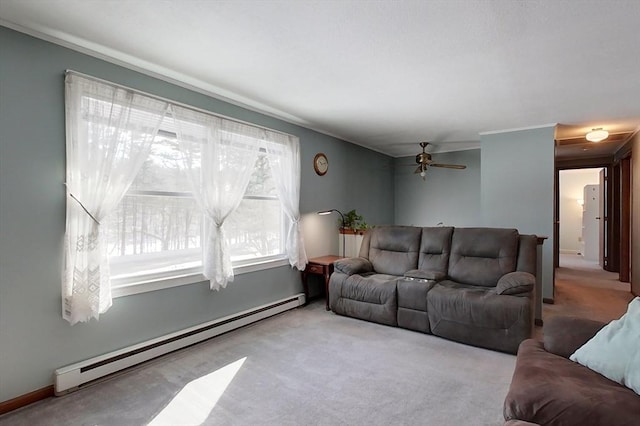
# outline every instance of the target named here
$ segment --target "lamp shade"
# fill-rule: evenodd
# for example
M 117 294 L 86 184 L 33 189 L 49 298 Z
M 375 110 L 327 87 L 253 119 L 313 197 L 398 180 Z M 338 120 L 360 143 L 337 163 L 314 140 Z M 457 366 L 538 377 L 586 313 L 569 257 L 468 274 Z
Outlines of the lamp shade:
M 609 134 L 608 131 L 604 130 L 601 128 L 596 128 L 586 134 L 586 139 L 591 142 L 599 142 L 607 138 Z

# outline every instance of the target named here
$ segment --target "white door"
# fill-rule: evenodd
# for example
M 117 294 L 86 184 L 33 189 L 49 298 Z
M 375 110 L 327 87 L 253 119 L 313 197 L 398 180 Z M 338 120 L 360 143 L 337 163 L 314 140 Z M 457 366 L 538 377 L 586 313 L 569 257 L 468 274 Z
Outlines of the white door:
M 584 249 L 583 256 L 585 260 L 599 262 L 600 246 L 600 196 L 599 185 L 586 185 L 584 188 L 584 200 L 582 224 L 582 236 L 584 244 Z

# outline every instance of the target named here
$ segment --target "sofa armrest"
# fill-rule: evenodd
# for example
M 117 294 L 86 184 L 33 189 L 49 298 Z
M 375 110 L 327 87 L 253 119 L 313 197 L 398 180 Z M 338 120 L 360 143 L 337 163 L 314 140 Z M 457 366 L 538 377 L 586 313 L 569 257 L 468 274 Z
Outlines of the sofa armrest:
M 543 334 L 544 348 L 549 352 L 567 358 L 596 334 L 605 324 L 601 322 L 582 318 L 566 316 L 558 316 L 546 319 L 543 329 Z
M 349 275 L 371 272 L 373 271 L 373 266 L 369 260 L 361 257 L 354 257 L 352 258 L 346 258 L 337 260 L 334 264 L 334 270 Z
M 413 270 L 407 271 L 404 275 L 405 278 L 410 278 L 415 279 L 436 281 L 440 281 L 446 278 L 446 274 L 440 271 L 415 269 Z
M 495 290 L 496 294 L 503 295 L 524 295 L 531 292 L 534 288 L 536 279 L 534 275 L 527 272 L 517 271 L 503 275 L 498 281 Z
M 505 421 L 505 422 L 503 426 L 541 426 L 537 423 L 533 423 L 521 420 L 513 419 Z

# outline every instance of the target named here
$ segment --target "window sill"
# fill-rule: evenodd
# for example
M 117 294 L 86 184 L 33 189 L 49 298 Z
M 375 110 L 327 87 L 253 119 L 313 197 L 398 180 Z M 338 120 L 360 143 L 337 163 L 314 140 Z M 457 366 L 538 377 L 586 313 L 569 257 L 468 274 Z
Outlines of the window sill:
M 118 285 L 114 285 L 111 292 L 113 298 L 121 297 L 164 289 L 209 281 L 200 273 L 186 273 L 186 274 L 150 280 L 144 280 Z M 234 266 L 234 276 L 289 265 L 288 258 L 284 258 L 273 259 L 266 261 Z

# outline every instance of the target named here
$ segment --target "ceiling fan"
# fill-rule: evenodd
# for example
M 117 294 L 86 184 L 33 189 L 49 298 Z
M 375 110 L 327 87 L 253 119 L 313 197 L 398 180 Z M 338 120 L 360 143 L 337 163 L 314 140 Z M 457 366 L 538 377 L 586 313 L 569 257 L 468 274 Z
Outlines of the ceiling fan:
M 419 173 L 423 180 L 426 180 L 426 171 L 428 167 L 436 167 L 456 169 L 465 169 L 466 165 L 446 164 L 437 163 L 433 162 L 431 154 L 427 153 L 426 149 L 430 144 L 427 142 L 420 142 L 420 146 L 422 147 L 422 153 L 416 154 L 416 163 L 419 164 L 418 168 L 413 172 L 417 174 Z

